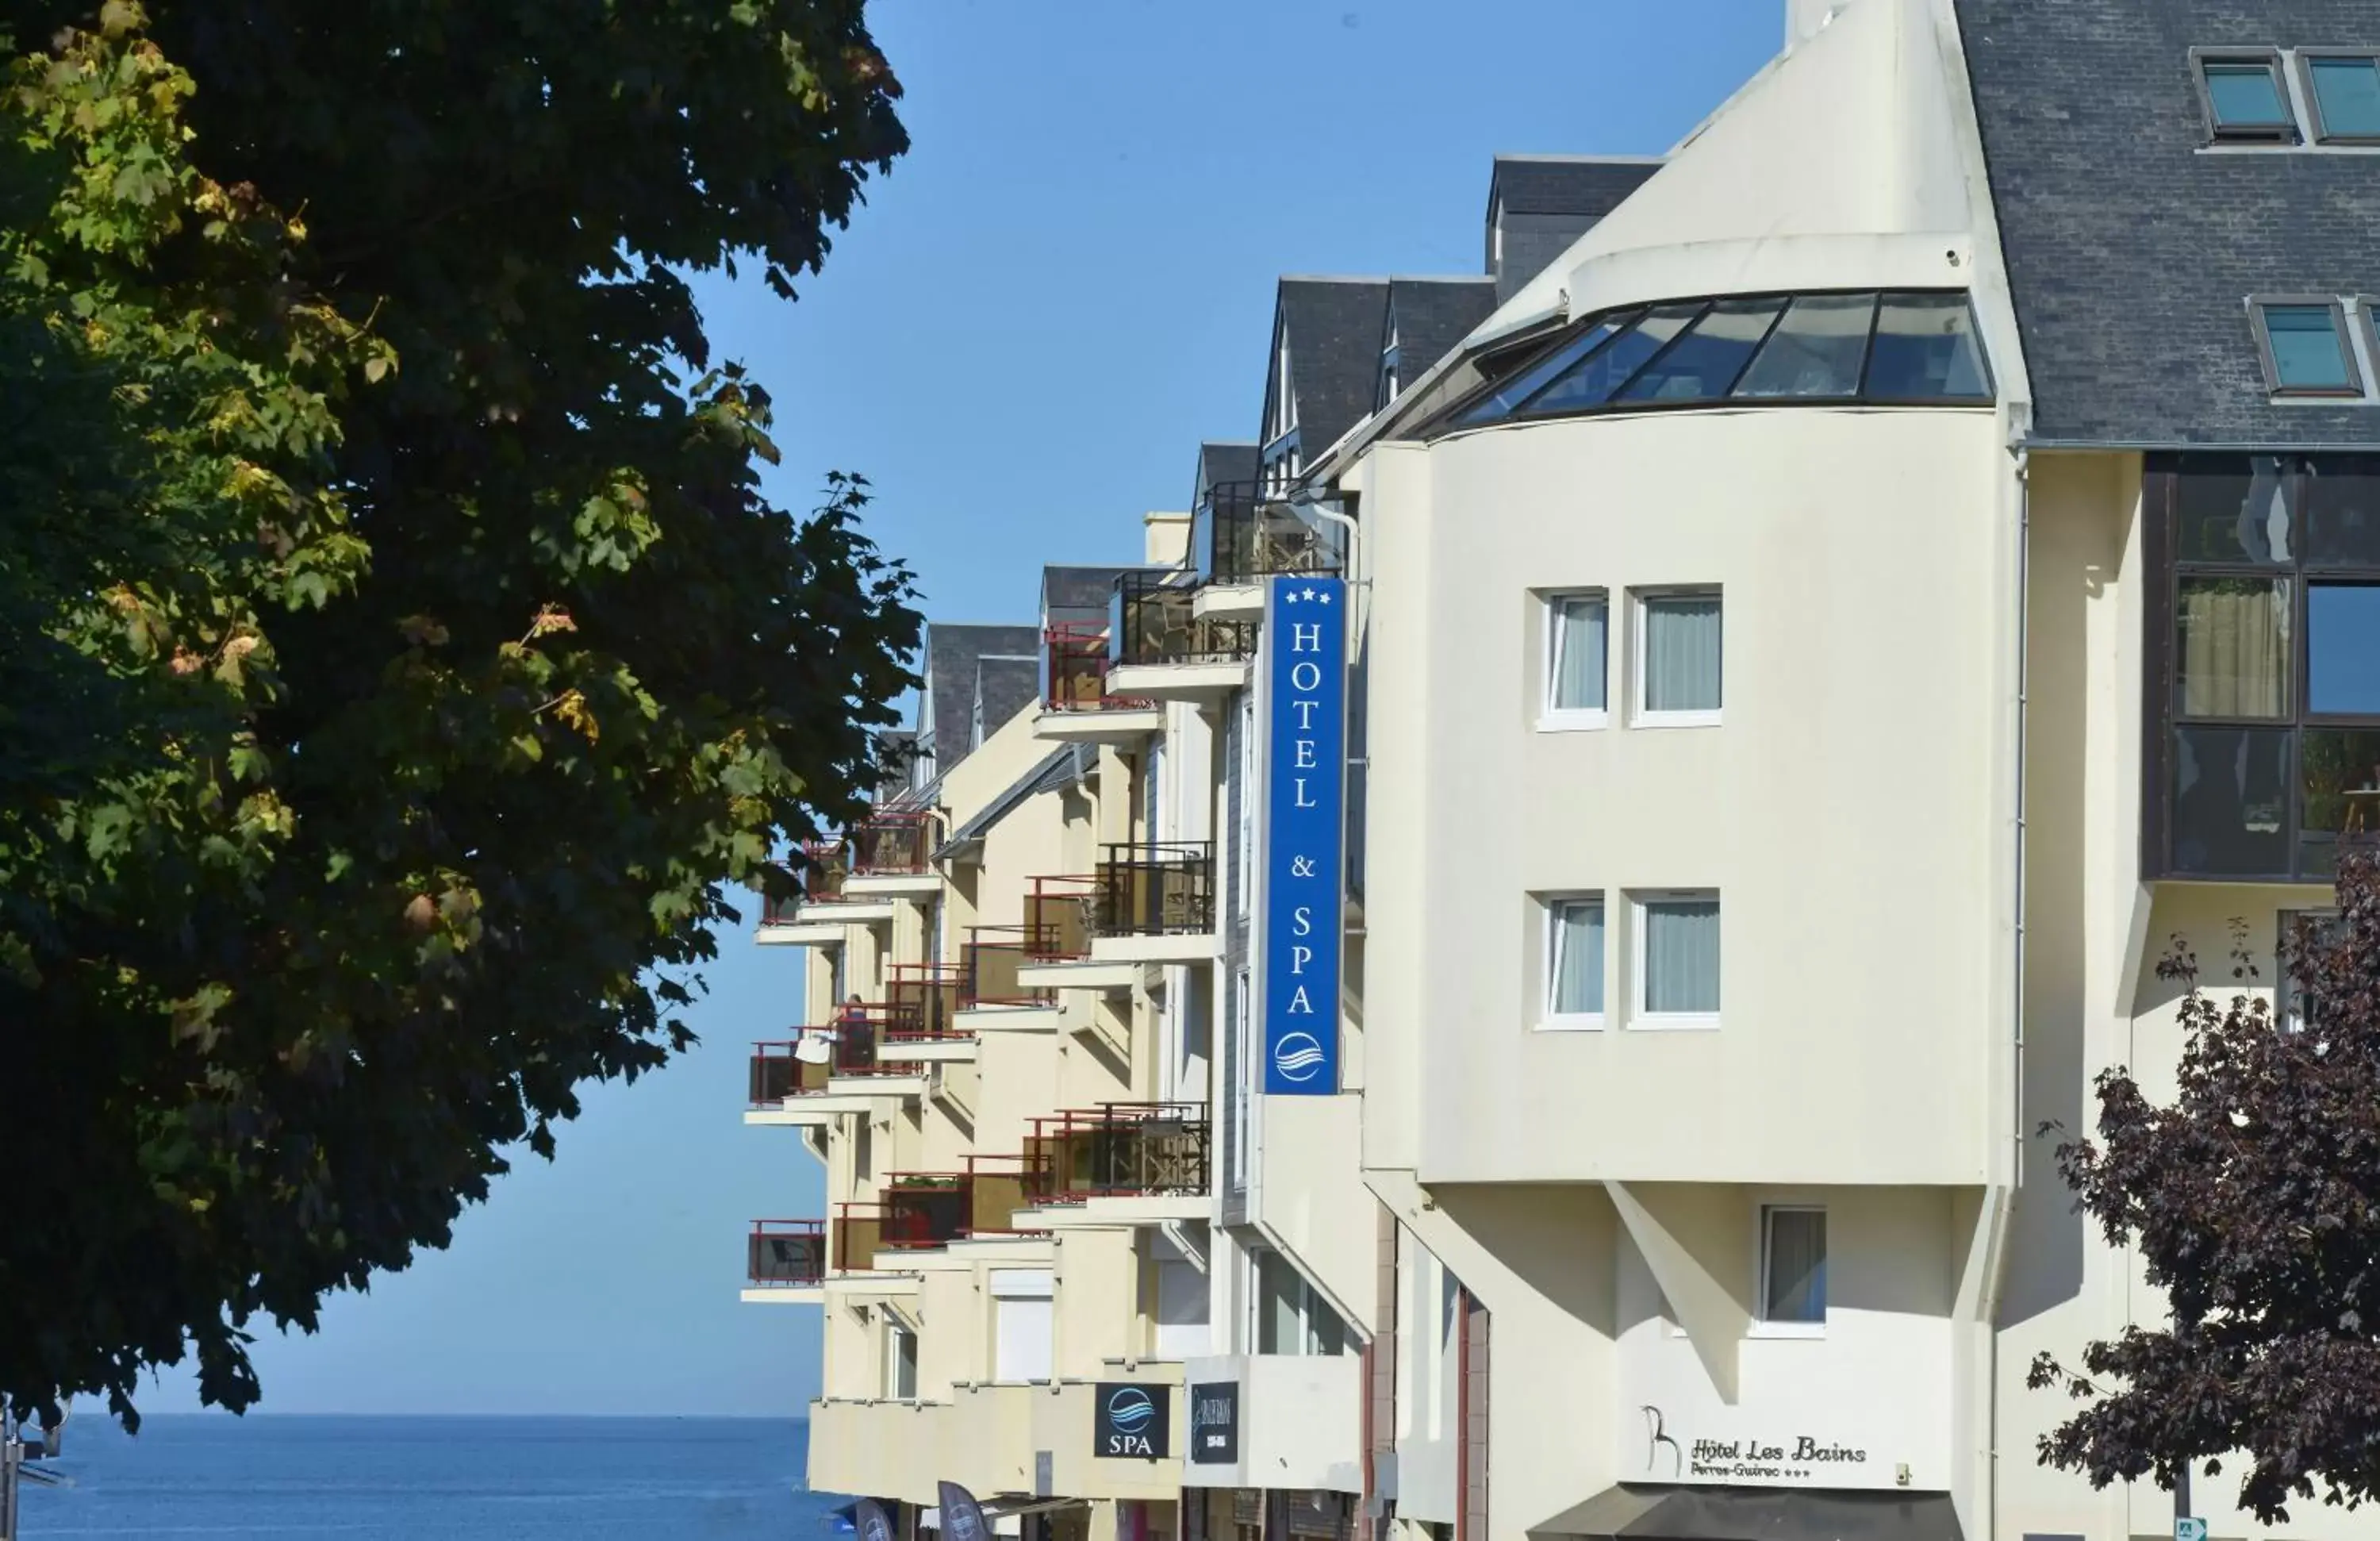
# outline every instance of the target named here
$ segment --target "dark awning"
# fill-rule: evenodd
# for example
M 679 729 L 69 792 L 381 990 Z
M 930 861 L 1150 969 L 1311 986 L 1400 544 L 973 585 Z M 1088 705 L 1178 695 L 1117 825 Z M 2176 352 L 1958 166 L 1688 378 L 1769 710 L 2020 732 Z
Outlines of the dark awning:
M 1538 1537 L 1656 1538 L 1659 1541 L 1962 1541 L 1950 1496 L 1938 1493 L 1621 1485 L 1530 1529 Z

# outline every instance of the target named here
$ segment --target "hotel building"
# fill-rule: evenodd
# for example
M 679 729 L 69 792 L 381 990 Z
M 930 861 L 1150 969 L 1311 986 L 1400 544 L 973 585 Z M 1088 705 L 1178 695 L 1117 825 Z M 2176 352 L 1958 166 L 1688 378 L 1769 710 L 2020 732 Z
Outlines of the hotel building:
M 1793 0 L 1785 51 L 1663 158 L 1497 161 L 1477 277 L 1281 280 L 1256 443 L 1202 447 L 1190 516 L 1148 517 L 1144 568 L 1048 570 L 1038 627 L 936 629 L 914 779 L 811 871 L 809 894 L 760 938 L 807 952 L 808 1045 L 756 1056 L 752 1122 L 794 1123 L 827 1164 L 831 1216 L 754 1234 L 755 1297 L 824 1304 L 828 1388 L 812 1418 L 812 1485 L 895 1502 L 903 1527 L 938 1526 L 941 1482 L 967 1487 L 1000 1529 L 1098 1538 L 1657 1536 L 1687 1541 L 2129 1537 L 2171 1533 L 2173 1496 L 2043 1469 L 2034 1445 L 2070 1404 L 2023 1386 L 2029 1363 L 2162 1317 L 2136 1263 L 2074 1214 L 2041 1127 L 2089 1128 L 2093 1076 L 2116 1064 L 2166 1086 L 2180 1049 L 2168 946 L 2220 959 L 2236 919 L 2286 1013 L 2273 940 L 2289 915 L 2324 909 L 2336 851 L 2380 821 L 2380 9 L 2346 0 Z M 2214 1537 L 2276 1535 L 2229 1508 L 2230 1473 L 2193 1484 Z M 2368 1519 L 2305 1504 L 2290 1541 L 2369 1535 Z

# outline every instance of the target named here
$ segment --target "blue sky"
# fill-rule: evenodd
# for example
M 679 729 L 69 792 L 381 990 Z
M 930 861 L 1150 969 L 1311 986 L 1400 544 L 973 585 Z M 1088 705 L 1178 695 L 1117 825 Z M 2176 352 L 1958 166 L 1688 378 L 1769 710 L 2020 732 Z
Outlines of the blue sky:
M 904 113 L 915 143 L 793 306 L 749 284 L 702 286 L 714 346 L 752 366 L 779 404 L 778 501 L 808 508 L 826 470 L 857 469 L 876 484 L 871 533 L 918 573 L 929 616 L 951 621 L 1032 621 L 1040 564 L 1136 561 L 1140 513 L 1186 504 L 1197 442 L 1255 436 L 1275 278 L 1283 273 L 1439 274 L 1479 272 L 1488 161 L 1494 152 L 1654 153 L 1666 149 L 1776 52 L 1784 29 L 1780 0 L 878 0 L 871 20 L 908 93 Z M 258 1343 L 269 1412 L 796 1414 L 818 1389 L 816 1310 L 739 1305 L 743 1235 L 751 1218 L 819 1215 L 822 1174 L 791 1131 L 741 1127 L 747 1045 L 793 1025 L 800 982 L 796 957 L 751 946 L 748 926 L 708 975 L 712 992 L 693 1015 L 702 1047 L 635 1087 L 592 1087 L 552 1166 L 529 1158 L 459 1225 L 454 1247 L 327 1309 L 319 1336 Z M 144 1405 L 166 1413 L 197 1405 L 188 1377 L 170 1374 Z

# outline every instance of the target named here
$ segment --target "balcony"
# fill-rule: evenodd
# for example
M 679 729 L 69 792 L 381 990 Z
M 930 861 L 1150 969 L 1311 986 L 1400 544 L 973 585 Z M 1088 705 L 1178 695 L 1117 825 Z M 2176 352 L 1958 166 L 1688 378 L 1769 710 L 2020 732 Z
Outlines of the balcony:
M 899 808 L 880 810 L 853 830 L 847 841 L 848 875 L 844 886 L 846 896 L 854 898 L 930 898 L 941 892 L 941 881 L 931 862 L 938 831 L 932 811 L 925 808 Z
M 834 946 L 843 943 L 844 925 L 891 921 L 894 907 L 890 897 L 854 890 L 850 845 L 843 841 L 805 842 L 798 854 L 800 894 L 787 900 L 764 899 L 758 941 L 764 945 Z
M 1219 699 L 1247 683 L 1247 660 L 1256 649 L 1257 624 L 1196 613 L 1196 587 L 1187 575 L 1128 572 L 1119 576 L 1111 605 L 1109 687 L 1123 696 L 1160 700 L 1209 701 Z
M 862 1007 L 878 1025 L 880 1060 L 903 1062 L 965 1061 L 975 1059 L 974 1032 L 958 1021 L 964 981 L 963 969 L 953 965 L 891 965 L 886 1001 L 880 1008 Z
M 749 1105 L 755 1109 L 781 1106 L 788 1098 L 825 1094 L 832 1068 L 832 1050 L 822 1053 L 811 1047 L 810 1057 L 804 1058 L 805 1038 L 755 1042 L 749 1063 Z M 805 1035 L 814 1033 L 831 1038 L 832 1029 L 803 1029 Z
M 1342 567 L 1338 531 L 1301 516 L 1285 499 L 1262 496 L 1255 483 L 1217 484 L 1193 516 L 1192 552 L 1207 586 L 1199 594 L 1195 609 L 1201 616 L 1220 619 L 1252 619 L 1262 615 L 1262 580 L 1277 574 L 1337 572 Z
M 749 1065 L 749 1109 L 744 1116 L 747 1125 L 827 1126 L 842 1116 L 870 1111 L 877 1098 L 911 1098 L 922 1094 L 922 1071 L 880 1042 L 889 1015 L 883 1009 L 847 1009 L 836 1025 L 799 1028 L 797 1038 L 756 1043 Z
M 1209 1118 L 1206 1105 L 1198 1103 L 1110 1103 L 1089 1110 L 1070 1110 L 1035 1121 L 1026 1155 L 1048 1184 L 1050 1203 L 1086 1204 L 1102 1200 L 1185 1199 L 1197 1201 L 1188 1208 L 1203 1215 L 1210 1177 Z
M 747 1244 L 747 1287 L 743 1293 L 744 1300 L 781 1304 L 806 1304 L 820 1301 L 826 1271 L 826 1228 L 823 1220 L 755 1220 Z
M 1038 1232 L 1018 1221 L 1046 1198 L 1049 1189 L 1048 1174 L 1024 1156 L 971 1156 L 964 1173 L 894 1173 L 879 1201 L 843 1204 L 836 1218 L 834 1256 L 838 1272 L 898 1271 L 903 1255 L 942 1248 L 959 1241 L 1031 1235 Z
M 962 945 L 956 1011 L 969 1015 L 971 1031 L 1002 1025 L 997 1019 L 1003 1015 L 1020 1016 L 1049 1012 L 1058 1004 L 1053 989 L 1026 983 L 1023 973 L 1033 965 L 1060 961 L 1057 939 L 1028 925 L 972 927 Z
M 1164 728 L 1163 708 L 1153 698 L 1118 694 L 1111 687 L 1111 674 L 1113 668 L 1108 626 L 1097 623 L 1069 622 L 1050 624 L 1044 632 L 1043 668 L 1045 686 L 1041 714 L 1035 724 L 1036 736 L 1045 740 L 1120 745 L 1133 743 Z

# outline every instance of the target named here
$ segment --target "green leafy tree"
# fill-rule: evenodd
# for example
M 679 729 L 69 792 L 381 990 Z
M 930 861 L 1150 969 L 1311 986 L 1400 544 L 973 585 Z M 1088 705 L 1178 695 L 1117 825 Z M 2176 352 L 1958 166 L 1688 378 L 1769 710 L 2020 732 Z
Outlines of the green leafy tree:
M 2127 1326 L 2118 1337 L 2087 1344 L 2075 1371 L 2044 1353 L 2030 1372 L 2034 1389 L 2059 1388 L 2077 1401 L 2071 1414 L 2039 1443 L 2044 1462 L 2086 1474 L 2095 1486 L 2150 1478 L 2170 1489 L 2194 1462 L 2215 1474 L 2236 1465 L 2239 1506 L 2269 1525 L 2285 1522 L 2293 1499 L 2352 1507 L 2380 1498 L 2380 852 L 2360 845 L 2341 854 L 2335 923 L 2305 924 L 2281 942 L 2296 1000 L 2278 1016 L 2262 992 L 2219 1000 L 2199 989 L 2196 961 L 2179 943 L 2160 972 L 2189 986 L 2179 1016 L 2186 1036 L 2174 1102 L 2158 1106 L 2122 1068 L 2099 1075 L 2097 1138 L 2066 1143 L 2058 1152 L 2063 1174 L 2112 1247 L 2135 1251 L 2171 1306 L 2168 1324 Z M 2254 970 L 2235 940 L 2235 972 L 2244 981 Z
M 141 1369 L 195 1353 L 205 1397 L 241 1409 L 260 1391 L 244 1348 L 258 1318 L 311 1329 L 322 1297 L 439 1245 L 519 1143 L 548 1156 L 581 1082 L 649 1071 L 690 1039 L 682 1020 L 738 887 L 785 890 L 771 853 L 856 813 L 918 632 L 907 576 L 858 533 L 864 482 L 837 478 L 817 514 L 792 517 L 761 496 L 758 463 L 774 460 L 766 393 L 712 351 L 683 273 L 746 261 L 785 296 L 904 140 L 893 80 L 853 0 L 355 0 L 18 1 L 0 41 L 0 1118 L 15 1198 L 0 1232 L 0 1393 L 23 1404 L 97 1391 L 129 1423 Z

